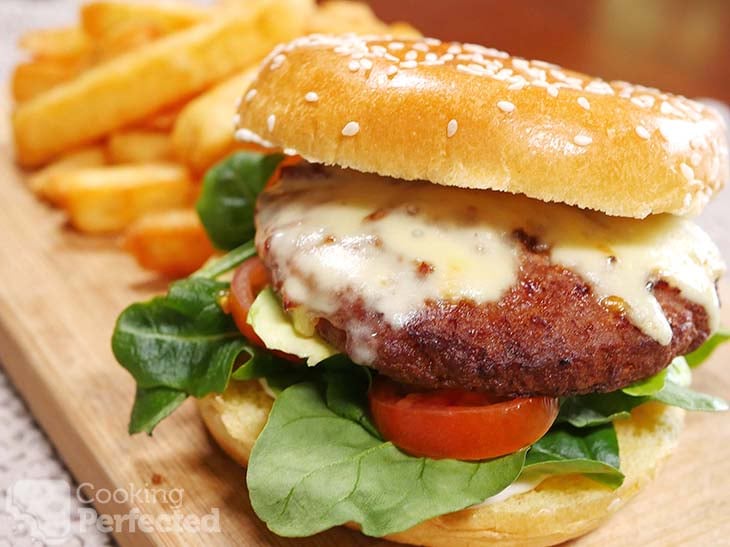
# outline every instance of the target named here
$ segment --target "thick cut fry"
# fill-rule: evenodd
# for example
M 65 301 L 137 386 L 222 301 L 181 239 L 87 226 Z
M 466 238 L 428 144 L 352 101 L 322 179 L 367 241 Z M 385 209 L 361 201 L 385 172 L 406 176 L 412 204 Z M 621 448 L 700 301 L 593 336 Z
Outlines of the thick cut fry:
M 113 133 L 109 138 L 107 146 L 109 162 L 113 164 L 161 162 L 171 160 L 173 155 L 170 135 L 165 133 L 139 130 L 128 130 Z
M 84 5 L 81 10 L 81 19 L 83 28 L 87 33 L 95 38 L 102 39 L 122 27 L 143 27 L 154 30 L 161 35 L 184 29 L 204 21 L 211 16 L 211 10 L 187 4 L 175 3 L 150 3 L 119 1 L 98 1 Z
M 70 27 L 66 28 L 42 29 L 27 32 L 20 38 L 19 46 L 36 58 L 45 59 L 78 59 L 89 53 L 92 45 L 88 35 L 80 27 Z
M 313 5 L 311 0 L 262 0 L 252 3 L 251 10 L 244 14 L 237 12 L 168 36 L 140 49 L 88 70 L 78 78 L 20 105 L 13 116 L 17 161 L 24 166 L 40 165 L 66 150 L 93 140 L 114 130 L 128 125 L 198 92 L 264 56 L 276 43 L 287 40 L 300 33 Z
M 180 113 L 187 103 L 183 104 L 177 104 L 167 107 L 135 124 L 135 128 L 143 130 L 171 132 L 175 124 Z
M 213 248 L 194 210 L 185 209 L 152 213 L 145 215 L 133 223 L 126 232 L 122 241 L 123 248 L 135 257 L 138 263 L 144 268 L 175 278 L 184 277 L 199 269 L 214 252 Z
M 338 33 L 347 32 L 370 33 L 387 33 L 389 26 L 377 18 L 369 6 L 360 2 L 344 0 L 332 0 L 321 4 L 308 22 L 307 31 L 315 33 Z
M 28 176 L 27 181 L 33 192 L 40 198 L 48 201 L 54 205 L 60 205 L 59 176 L 84 168 L 102 166 L 106 164 L 105 149 L 101 146 L 91 146 L 67 154 L 40 170 Z
M 172 136 L 173 148 L 178 159 L 186 163 L 194 171 L 200 173 L 222 158 L 235 148 L 236 144 L 233 137 L 233 115 L 236 110 L 236 105 L 256 74 L 256 68 L 251 68 L 226 81 L 192 101 L 183 109 L 175 125 Z
M 82 71 L 85 66 L 83 62 L 43 59 L 18 64 L 13 71 L 12 80 L 12 90 L 13 98 L 18 102 L 26 101 L 62 83 L 72 80 Z
M 377 18 L 370 7 L 365 3 L 349 0 L 331 0 L 321 4 L 307 23 L 307 33 L 338 33 L 351 32 L 369 34 L 389 34 L 402 37 L 419 37 L 420 33 L 412 27 L 404 23 L 396 23 L 389 25 Z
M 68 213 L 71 224 L 80 231 L 91 233 L 105 233 L 121 231 L 136 219 L 149 212 L 189 206 L 192 200 L 193 186 L 186 169 L 176 164 L 142 164 L 133 166 L 116 166 L 81 169 L 58 175 L 58 188 L 61 203 Z
M 146 45 L 158 39 L 164 35 L 155 28 L 141 23 L 132 23 L 125 25 L 121 25 L 111 30 L 95 42 L 94 54 L 93 56 L 95 63 L 104 63 L 114 58 Z

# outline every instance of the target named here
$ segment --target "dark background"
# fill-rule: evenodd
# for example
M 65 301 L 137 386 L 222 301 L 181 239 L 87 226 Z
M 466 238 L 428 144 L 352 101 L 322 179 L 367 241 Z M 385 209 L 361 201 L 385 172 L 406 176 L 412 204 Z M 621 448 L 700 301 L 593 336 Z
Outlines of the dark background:
M 436 0 L 369 0 L 370 4 L 379 16 L 387 21 L 407 20 L 426 35 L 446 40 L 468 41 L 498 48 L 522 57 L 542 59 L 608 79 L 622 79 L 693 97 L 712 97 L 730 104 L 730 0 Z

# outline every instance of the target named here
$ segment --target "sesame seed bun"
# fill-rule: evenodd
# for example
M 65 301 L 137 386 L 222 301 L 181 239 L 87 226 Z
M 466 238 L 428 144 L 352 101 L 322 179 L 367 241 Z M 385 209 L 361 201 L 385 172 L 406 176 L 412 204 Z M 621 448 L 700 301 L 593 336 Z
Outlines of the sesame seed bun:
M 237 137 L 241 140 L 284 149 L 314 162 L 337 165 L 404 179 L 424 179 L 438 184 L 521 193 L 545 201 L 557 201 L 620 216 L 641 218 L 654 213 L 696 214 L 730 177 L 727 139 L 722 118 L 710 108 L 695 101 L 623 82 L 607 82 L 539 61 L 526 61 L 496 50 L 470 44 L 444 43 L 430 39 L 400 40 L 372 37 L 311 35 L 277 47 L 263 63 L 257 77 L 240 102 Z
M 684 410 L 657 404 L 646 404 L 634 410 L 631 419 L 616 421 L 621 457 L 621 468 L 627 478 L 619 489 L 612 490 L 584 477 L 575 475 L 554 477 L 546 480 L 532 490 L 501 501 L 434 518 L 387 539 L 403 543 L 436 547 L 537 546 L 554 545 L 586 533 L 598 527 L 602 521 L 620 508 L 654 477 L 659 467 L 675 447 L 684 421 Z M 257 381 L 240 382 L 232 381 L 222 395 L 211 395 L 199 401 L 201 415 L 212 436 L 230 457 L 245 467 L 256 438 L 264 427 L 273 403 Z

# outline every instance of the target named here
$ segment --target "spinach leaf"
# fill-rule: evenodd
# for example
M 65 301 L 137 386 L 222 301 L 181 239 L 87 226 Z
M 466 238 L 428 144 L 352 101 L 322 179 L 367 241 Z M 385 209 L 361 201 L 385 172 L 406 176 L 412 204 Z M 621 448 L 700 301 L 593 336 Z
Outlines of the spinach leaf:
M 621 390 L 625 394 L 637 397 L 651 395 L 659 391 L 664 387 L 667 374 L 667 369 L 664 369 L 655 375 L 635 383 Z
M 221 249 L 231 249 L 253 238 L 255 232 L 254 221 L 254 214 L 256 198 L 285 156 L 278 154 L 266 155 L 254 152 L 237 152 L 219 163 L 208 171 L 203 180 L 202 191 L 196 206 L 201 221 L 209 237 L 215 246 Z
M 538 475 L 553 475 L 579 473 L 613 488 L 618 488 L 623 482 L 624 476 L 619 469 L 619 448 L 615 428 L 611 422 L 598 427 L 579 429 L 565 426 L 555 427 L 528 449 L 523 474 L 527 477 Z
M 112 339 L 112 348 L 117 361 L 129 371 L 135 379 L 139 388 L 169 387 L 200 398 L 210 392 L 222 392 L 227 385 L 233 363 L 239 353 L 245 349 L 246 343 L 229 315 L 225 314 L 217 303 L 218 294 L 229 286 L 225 283 L 201 278 L 191 278 L 172 284 L 167 296 L 154 298 L 147 302 L 132 304 L 119 316 Z
M 232 250 L 223 256 L 211 261 L 196 272 L 190 277 L 201 278 L 214 279 L 227 272 L 233 269 L 247 259 L 256 255 L 256 249 L 253 239 Z
M 625 419 L 630 417 L 631 410 L 647 401 L 647 398 L 629 396 L 620 391 L 603 394 L 592 394 L 565 398 L 561 403 L 560 411 L 557 418 L 556 423 L 567 423 L 577 428 L 593 427 L 609 423 L 617 419 Z
M 698 366 L 708 359 L 718 346 L 726 342 L 730 341 L 730 330 L 720 330 L 714 334 L 701 346 L 693 352 L 685 356 L 686 359 L 689 366 L 693 368 Z
M 231 379 L 238 380 L 265 379 L 270 389 L 277 395 L 286 388 L 294 384 L 304 382 L 311 378 L 310 369 L 301 364 L 294 364 L 266 350 L 251 346 L 245 349 L 250 358 L 232 373 Z
M 718 397 L 694 391 L 687 387 L 667 381 L 663 389 L 652 396 L 652 400 L 658 401 L 671 406 L 674 406 L 693 411 L 704 411 L 708 412 L 725 411 L 730 408 L 727 402 Z
M 401 452 L 391 443 L 381 441 L 358 423 L 338 414 L 328 407 L 319 387 L 313 383 L 301 383 L 284 390 L 274 403 L 268 422 L 254 446 L 247 473 L 247 483 L 254 510 L 273 532 L 283 536 L 296 537 L 307 536 L 350 521 L 358 523 L 366 535 L 381 536 L 403 530 L 432 517 L 465 508 L 501 491 L 515 480 L 521 471 L 525 456 L 523 452 L 484 462 L 466 462 L 411 457 Z
M 649 401 L 658 401 L 668 405 L 695 411 L 720 411 L 728 409 L 728 404 L 720 398 L 694 391 L 688 387 L 691 382 L 691 371 L 684 357 L 676 357 L 668 367 L 656 375 L 616 392 L 569 397 L 562 401 L 557 423 L 567 423 L 577 428 L 590 427 L 608 423 L 617 419 L 628 418 L 632 409 Z
M 369 368 L 355 365 L 347 356 L 340 354 L 327 359 L 319 365 L 326 388 L 325 395 L 327 407 L 341 417 L 349 419 L 365 428 L 369 433 L 378 439 L 382 437 L 369 416 L 367 394 L 371 384 L 372 378 Z
M 169 415 L 185 401 L 187 394 L 181 391 L 165 387 L 156 387 L 158 388 L 144 389 L 138 388 L 136 392 L 135 400 L 131 415 L 129 426 L 129 434 L 144 432 L 150 434 L 157 424 Z

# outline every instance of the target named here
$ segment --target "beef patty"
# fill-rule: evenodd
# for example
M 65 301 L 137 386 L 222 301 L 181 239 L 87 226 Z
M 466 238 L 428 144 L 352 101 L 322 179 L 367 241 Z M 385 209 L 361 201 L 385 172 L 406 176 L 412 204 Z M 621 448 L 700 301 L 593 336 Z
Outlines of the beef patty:
M 419 308 L 409 311 L 406 321 L 388 321 L 354 285 L 335 284 L 346 289 L 300 292 L 299 302 L 283 289 L 289 277 L 298 286 L 321 287 L 342 275 L 332 260 L 361 260 L 361 255 L 349 253 L 352 245 L 372 245 L 376 250 L 385 245 L 377 236 L 339 242 L 325 231 L 315 208 L 321 203 L 338 205 L 340 197 L 329 197 L 338 186 L 317 189 L 316 180 L 329 177 L 327 171 L 309 167 L 289 169 L 290 188 L 266 190 L 259 202 L 257 241 L 258 252 L 271 274 L 274 288 L 284 297 L 284 306 L 301 305 L 312 313 L 317 332 L 340 351 L 398 381 L 428 388 L 454 387 L 488 392 L 501 396 L 549 395 L 554 396 L 613 391 L 652 375 L 666 367 L 674 357 L 688 353 L 700 345 L 711 332 L 711 319 L 703 306 L 682 296 L 681 292 L 660 279 L 650 287 L 672 330 L 671 341 L 665 346 L 633 324 L 618 297 L 600 299 L 590 284 L 577 273 L 551 261 L 550 248 L 518 228 L 511 235 L 517 257 L 515 281 L 495 300 L 478 302 L 467 298 L 425 298 Z M 298 243 L 285 242 L 293 227 L 305 223 L 307 228 L 297 233 L 306 246 L 314 238 L 319 246 L 338 245 L 346 254 L 328 255 L 326 265 L 318 253 L 306 255 L 307 264 L 316 263 L 321 275 L 318 282 L 297 269 L 291 253 L 299 253 Z M 355 203 L 370 202 L 369 193 L 386 192 L 389 187 L 369 179 L 370 185 Z M 372 263 L 362 259 L 355 267 L 364 276 L 375 279 Z M 378 223 L 387 212 L 378 211 L 363 218 L 363 223 Z M 295 199 L 302 212 L 277 218 L 277 211 L 294 207 Z M 449 200 L 454 190 L 426 188 Z M 428 262 L 417 266 L 417 275 L 431 275 Z M 306 301 L 310 294 L 320 302 Z M 411 186 L 410 191 L 421 192 L 420 188 Z
M 533 395 L 561 396 L 614 391 L 663 370 L 675 357 L 696 349 L 709 335 L 707 315 L 703 308 L 684 299 L 679 292 L 664 282 L 657 283 L 653 290 L 672 327 L 673 337 L 669 345 L 663 346 L 639 330 L 620 311 L 609 309 L 597 301 L 590 287 L 574 273 L 549 263 L 546 257 L 527 251 L 524 256 L 519 282 L 499 302 L 480 305 L 465 301 L 457 303 L 431 302 L 402 329 L 393 329 L 354 298 L 344 300 L 341 309 L 317 322 L 317 331 L 324 339 L 343 352 L 351 354 L 347 333 L 336 325 L 346 325 L 353 315 L 372 330 L 376 354 L 372 366 L 385 375 L 400 382 L 428 388 L 464 388 L 509 397 Z

